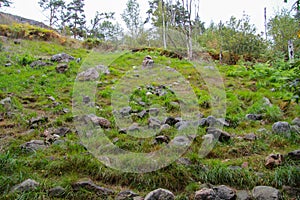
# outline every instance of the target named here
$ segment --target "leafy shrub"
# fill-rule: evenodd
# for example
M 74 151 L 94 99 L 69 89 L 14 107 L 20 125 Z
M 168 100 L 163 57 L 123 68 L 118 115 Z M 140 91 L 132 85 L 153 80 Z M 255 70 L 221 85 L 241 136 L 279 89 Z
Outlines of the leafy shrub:
M 102 40 L 100 40 L 96 38 L 89 38 L 85 40 L 82 45 L 86 48 L 91 49 L 96 47 L 102 44 Z
M 36 60 L 34 57 L 28 54 L 25 54 L 23 55 L 18 58 L 18 61 L 19 65 L 24 66 L 31 64 L 32 62 Z

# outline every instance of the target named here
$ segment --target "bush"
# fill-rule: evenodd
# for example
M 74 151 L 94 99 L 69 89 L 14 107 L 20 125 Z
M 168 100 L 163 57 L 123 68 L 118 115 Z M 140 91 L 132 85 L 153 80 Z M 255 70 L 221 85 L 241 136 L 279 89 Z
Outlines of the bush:
M 99 39 L 95 38 L 89 38 L 85 40 L 82 45 L 83 45 L 83 47 L 90 49 L 92 49 L 96 47 L 97 47 L 102 44 L 103 41 Z

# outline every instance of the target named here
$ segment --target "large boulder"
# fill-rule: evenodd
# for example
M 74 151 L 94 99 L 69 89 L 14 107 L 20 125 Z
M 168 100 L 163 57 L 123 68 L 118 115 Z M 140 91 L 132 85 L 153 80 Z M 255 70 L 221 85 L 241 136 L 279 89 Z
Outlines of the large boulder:
M 255 200 L 281 200 L 282 198 L 280 191 L 275 188 L 267 186 L 255 186 L 252 191 L 252 195 Z
M 144 200 L 173 200 L 175 199 L 175 195 L 170 191 L 165 189 L 160 188 L 155 190 L 147 194 Z

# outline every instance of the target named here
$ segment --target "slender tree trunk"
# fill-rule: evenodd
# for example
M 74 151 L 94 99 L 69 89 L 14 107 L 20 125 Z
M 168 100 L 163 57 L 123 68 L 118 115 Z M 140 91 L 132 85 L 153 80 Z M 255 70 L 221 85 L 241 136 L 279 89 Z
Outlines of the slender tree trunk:
M 167 47 L 166 38 L 166 28 L 165 19 L 164 4 L 163 0 L 161 0 L 162 15 L 162 21 L 163 35 L 163 41 L 164 49 L 168 48 Z

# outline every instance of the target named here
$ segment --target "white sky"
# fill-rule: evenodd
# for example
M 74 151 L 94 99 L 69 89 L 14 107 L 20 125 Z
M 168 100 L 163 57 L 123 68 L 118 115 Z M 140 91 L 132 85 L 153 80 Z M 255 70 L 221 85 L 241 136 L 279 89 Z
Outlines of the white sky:
M 268 8 L 267 9 L 267 15 L 269 19 L 274 13 L 284 7 L 290 9 L 292 5 L 296 0 L 288 0 L 288 3 L 283 3 L 283 0 L 200 0 L 200 17 L 201 21 L 204 21 L 207 27 L 211 22 L 219 23 L 221 19 L 224 22 L 228 21 L 232 15 L 238 18 L 242 18 L 243 12 L 251 17 L 251 23 L 255 24 L 258 30 L 258 33 L 264 30 L 264 7 Z M 96 11 L 103 12 L 116 12 L 115 16 L 118 22 L 122 24 L 123 23 L 121 19 L 120 15 L 125 8 L 127 0 L 85 0 L 85 13 L 88 19 L 90 19 L 95 15 Z M 46 23 L 47 25 L 46 15 L 38 5 L 38 0 L 13 0 L 13 5 L 9 8 L 2 8 L 2 11 L 7 12 Z M 148 8 L 148 0 L 137 0 L 141 8 L 141 13 L 145 19 L 146 15 L 145 14 Z

